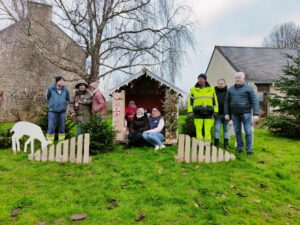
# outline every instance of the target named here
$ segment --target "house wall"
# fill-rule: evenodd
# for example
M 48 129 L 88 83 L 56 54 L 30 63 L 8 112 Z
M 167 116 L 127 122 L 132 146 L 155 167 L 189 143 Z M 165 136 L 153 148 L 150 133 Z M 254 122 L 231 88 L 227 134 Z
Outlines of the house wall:
M 217 80 L 223 78 L 225 79 L 228 86 L 230 86 L 234 84 L 234 75 L 236 72 L 235 70 L 219 51 L 218 49 L 215 49 L 212 56 L 211 60 L 206 73 L 208 82 L 213 86 L 216 86 L 217 82 Z
M 0 93 L 3 92 L 3 99 L 0 108 L 0 122 L 4 122 L 22 120 L 29 120 L 34 118 L 34 117 L 46 103 L 44 96 L 47 87 L 54 82 L 54 77 L 61 74 L 66 80 L 66 84 L 70 90 L 73 88 L 73 83 L 80 78 L 74 73 L 63 71 L 43 56 L 43 47 L 47 47 L 47 51 L 53 52 L 52 59 L 57 59 L 62 56 L 73 60 L 84 69 L 85 65 L 85 55 L 81 48 L 57 27 L 46 15 L 50 16 L 49 10 L 49 6 L 38 5 L 33 3 L 34 9 L 30 10 L 36 20 L 40 17 L 40 21 L 31 21 L 30 26 L 25 22 L 19 22 L 7 28 L 0 32 L 0 84 Z M 31 34 L 30 38 L 38 37 L 36 42 L 28 39 L 25 32 L 27 28 Z M 41 11 L 37 11 L 40 7 Z M 32 44 L 37 42 L 37 45 Z M 59 51 L 62 54 L 58 55 Z

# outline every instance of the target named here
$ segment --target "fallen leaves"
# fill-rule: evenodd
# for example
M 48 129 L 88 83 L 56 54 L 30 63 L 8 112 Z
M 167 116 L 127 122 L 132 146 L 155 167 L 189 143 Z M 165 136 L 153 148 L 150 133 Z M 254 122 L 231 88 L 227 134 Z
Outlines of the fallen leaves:
M 146 215 L 145 213 L 141 212 L 139 212 L 136 217 L 135 220 L 136 221 L 138 222 L 144 219 Z
M 22 209 L 19 207 L 17 208 L 16 208 L 11 211 L 11 215 L 12 217 L 16 217 L 20 211 Z
M 237 192 L 239 193 L 235 193 L 240 197 L 249 197 L 247 195 L 241 192 Z
M 261 183 L 260 185 L 259 183 L 259 188 L 266 189 L 268 189 L 270 187 L 266 184 Z
M 70 219 L 74 221 L 77 221 L 82 220 L 88 217 L 88 215 L 84 213 L 80 213 L 82 214 L 76 214 L 71 216 Z
M 117 200 L 112 198 L 110 199 L 108 199 L 108 203 L 109 205 L 107 207 L 108 210 L 111 210 L 119 206 L 119 204 Z

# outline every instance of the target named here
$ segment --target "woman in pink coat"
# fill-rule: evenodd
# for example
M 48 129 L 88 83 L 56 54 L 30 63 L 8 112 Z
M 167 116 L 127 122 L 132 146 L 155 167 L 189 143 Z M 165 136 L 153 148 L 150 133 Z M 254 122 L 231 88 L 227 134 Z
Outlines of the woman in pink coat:
M 103 115 L 101 116 L 107 115 L 107 110 L 106 101 L 104 97 L 99 88 L 98 83 L 99 82 L 94 82 L 90 84 L 90 85 L 92 92 L 92 111 L 94 114 Z

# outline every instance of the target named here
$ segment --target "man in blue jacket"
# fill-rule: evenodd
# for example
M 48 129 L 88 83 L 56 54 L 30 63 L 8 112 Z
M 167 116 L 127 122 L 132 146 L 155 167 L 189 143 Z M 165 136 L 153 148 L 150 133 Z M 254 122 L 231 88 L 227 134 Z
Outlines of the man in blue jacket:
M 59 141 L 63 141 L 65 138 L 65 126 L 66 114 L 67 106 L 70 100 L 69 90 L 65 87 L 64 83 L 64 79 L 62 76 L 58 76 L 56 77 L 55 78 L 55 84 L 50 85 L 47 90 L 46 93 L 46 99 L 48 103 L 48 122 L 47 139 L 49 143 L 49 144 L 53 144 L 54 140 L 55 132 L 56 127 L 58 127 L 59 136 Z
M 254 115 L 253 120 L 256 121 L 259 119 L 259 103 L 256 95 L 252 87 L 245 83 L 245 75 L 242 71 L 235 74 L 235 85 L 231 86 L 228 90 L 225 101 L 224 108 L 225 119 L 228 120 L 232 119 L 235 132 L 236 135 L 237 147 L 238 152 L 243 152 L 244 144 L 241 130 L 243 122 L 246 138 L 246 151 L 248 156 L 252 155 L 253 148 L 252 137 L 252 114 Z

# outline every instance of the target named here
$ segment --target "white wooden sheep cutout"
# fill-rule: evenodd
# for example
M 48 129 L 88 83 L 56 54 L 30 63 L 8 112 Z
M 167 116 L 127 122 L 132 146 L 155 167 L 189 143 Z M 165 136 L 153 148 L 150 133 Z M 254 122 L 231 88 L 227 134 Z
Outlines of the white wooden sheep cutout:
M 14 133 L 12 137 L 12 148 L 14 153 L 16 153 L 16 151 L 20 151 L 20 144 L 19 139 L 23 137 L 24 135 L 29 136 L 28 140 L 25 142 L 24 147 L 24 152 L 27 152 L 27 146 L 30 142 L 31 144 L 31 152 L 33 155 L 34 151 L 34 139 L 36 139 L 40 141 L 42 146 L 42 149 L 46 147 L 47 147 L 48 143 L 43 133 L 41 128 L 37 125 L 29 122 L 22 121 L 16 123 L 11 130 L 11 132 L 15 132 Z

